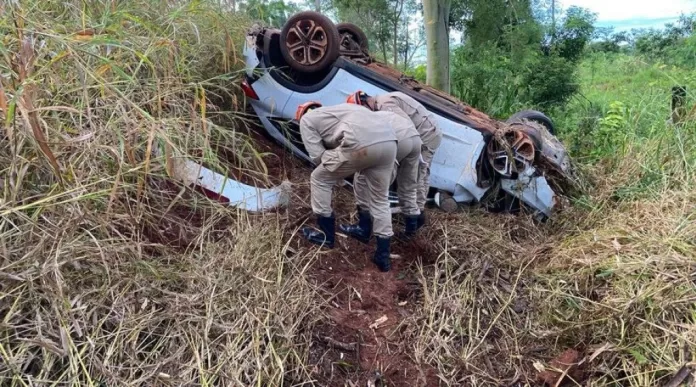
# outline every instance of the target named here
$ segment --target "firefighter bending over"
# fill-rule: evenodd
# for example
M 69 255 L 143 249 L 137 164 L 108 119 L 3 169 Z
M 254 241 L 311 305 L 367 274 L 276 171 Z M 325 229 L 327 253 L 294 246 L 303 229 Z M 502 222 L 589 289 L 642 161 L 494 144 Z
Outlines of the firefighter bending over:
M 388 194 L 389 187 L 397 151 L 396 136 L 388 121 L 383 119 L 381 114 L 369 113 L 359 106 L 347 104 L 325 107 L 317 102 L 308 102 L 299 106 L 295 117 L 300 123 L 300 131 L 304 145 L 311 159 L 316 166 L 311 175 L 311 203 L 313 211 L 317 217 L 318 230 L 308 227 L 302 230 L 305 238 L 311 242 L 333 248 L 335 241 L 335 217 L 331 205 L 333 187 L 347 177 L 359 172 L 364 177 L 366 186 L 365 201 L 373 220 L 373 231 L 377 246 L 373 261 L 383 273 L 390 270 L 390 240 L 393 235 Z
M 418 227 L 418 221 L 421 212 L 417 202 L 418 183 L 419 161 L 421 157 L 421 148 L 422 144 L 419 134 L 411 120 L 396 113 L 385 111 L 377 112 L 388 120 L 397 138 L 397 153 L 395 171 L 395 177 L 397 184 L 397 192 L 405 225 L 403 237 L 407 239 L 415 235 Z M 361 240 L 363 235 L 362 231 L 370 219 L 365 204 L 364 193 L 364 177 L 357 173 L 354 184 L 356 199 L 358 206 L 359 221 L 357 225 L 340 226 L 341 231 Z M 367 106 L 353 95 L 348 98 L 348 103 Z
M 430 169 L 434 155 L 441 143 L 442 137 L 442 131 L 437 125 L 435 117 L 421 104 L 413 98 L 401 92 L 392 92 L 372 97 L 361 91 L 358 91 L 351 96 L 356 102 L 369 108 L 374 111 L 391 111 L 411 120 L 415 126 L 422 140 L 421 157 L 421 162 L 419 167 L 417 200 L 420 211 L 418 222 L 418 228 L 422 227 L 426 222 L 424 209 L 430 185 Z

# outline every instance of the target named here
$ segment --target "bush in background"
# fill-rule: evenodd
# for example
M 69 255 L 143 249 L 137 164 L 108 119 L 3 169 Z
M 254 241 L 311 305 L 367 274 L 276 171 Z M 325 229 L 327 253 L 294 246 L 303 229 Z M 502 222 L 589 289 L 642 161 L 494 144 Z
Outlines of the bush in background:
M 525 108 L 550 109 L 564 105 L 578 90 L 576 68 L 592 35 L 595 15 L 582 8 L 571 7 L 557 28 L 548 34 L 543 33 L 545 27 L 531 16 L 530 4 L 519 1 L 518 8 L 510 7 L 507 22 L 499 29 L 501 33 L 491 35 L 489 30 L 484 34 L 479 34 L 476 28 L 482 24 L 472 22 L 464 45 L 456 50 L 453 56 L 452 73 L 452 93 L 470 104 L 493 115 L 503 118 Z M 494 8 L 484 7 L 484 11 L 492 13 L 499 12 Z

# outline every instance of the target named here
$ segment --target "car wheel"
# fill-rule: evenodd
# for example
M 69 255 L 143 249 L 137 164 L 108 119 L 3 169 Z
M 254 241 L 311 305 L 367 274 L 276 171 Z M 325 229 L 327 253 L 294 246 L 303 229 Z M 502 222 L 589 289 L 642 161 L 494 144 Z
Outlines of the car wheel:
M 532 110 L 523 110 L 511 116 L 506 122 L 509 123 L 519 122 L 523 119 L 525 119 L 536 122 L 544 126 L 552 135 L 556 135 L 556 131 L 553 122 L 549 117 L 542 113 L 538 111 Z
M 366 35 L 357 25 L 350 23 L 340 23 L 336 25 L 339 34 L 340 44 L 340 55 L 363 55 L 363 53 L 368 51 L 369 43 Z
M 289 19 L 281 31 L 280 42 L 280 51 L 289 66 L 298 72 L 310 73 L 324 70 L 334 63 L 339 54 L 339 41 L 338 30 L 328 17 L 316 12 L 307 11 L 295 14 Z

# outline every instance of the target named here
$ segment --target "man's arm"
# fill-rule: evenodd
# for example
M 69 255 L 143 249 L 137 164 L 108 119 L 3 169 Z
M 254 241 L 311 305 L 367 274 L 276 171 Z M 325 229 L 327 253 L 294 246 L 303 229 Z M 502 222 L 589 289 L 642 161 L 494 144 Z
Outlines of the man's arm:
M 326 150 L 321 137 L 313 124 L 312 120 L 305 117 L 303 117 L 300 122 L 300 132 L 304 146 L 307 151 L 310 158 L 315 165 L 321 164 L 321 157 L 325 150 Z

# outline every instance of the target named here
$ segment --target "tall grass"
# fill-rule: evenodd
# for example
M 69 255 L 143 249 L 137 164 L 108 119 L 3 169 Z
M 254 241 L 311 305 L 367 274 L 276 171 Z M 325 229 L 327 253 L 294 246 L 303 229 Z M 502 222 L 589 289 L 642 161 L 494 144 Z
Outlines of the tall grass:
M 311 290 L 304 278 L 305 258 L 297 255 L 291 263 L 284 255 L 279 223 L 245 217 L 196 195 L 167 178 L 168 158 L 188 155 L 216 165 L 214 145 L 241 150 L 249 140 L 233 129 L 243 123 L 235 85 L 240 64 L 239 53 L 246 21 L 242 16 L 221 12 L 214 1 L 72 1 L 31 0 L 3 3 L 0 15 L 0 122 L 0 319 L 0 379 L 3 385 L 22 386 L 38 384 L 76 385 L 279 385 L 285 380 L 303 379 L 305 350 L 301 328 L 312 322 Z M 154 157 L 159 147 L 166 157 Z
M 222 147 L 236 154 L 239 169 L 263 169 L 250 141 L 234 129 L 245 124 L 235 84 L 245 18 L 219 10 L 213 1 L 30 1 L 3 3 L 0 15 L 0 110 L 2 126 L 0 141 L 0 375 L 3 385 L 293 385 L 313 379 L 306 364 L 317 299 L 305 275 L 311 259 L 299 253 L 288 259 L 279 216 L 244 216 L 195 194 L 167 178 L 168 158 L 189 155 L 221 168 L 213 149 Z M 488 214 L 474 208 L 454 215 L 434 213 L 424 238 L 440 252 L 436 262 L 415 265 L 422 296 L 412 314 L 398 327 L 411 335 L 414 360 L 435 367 L 442 385 L 534 385 L 534 375 L 567 347 L 581 349 L 592 385 L 658 385 L 691 359 L 695 349 L 696 185 L 696 124 L 692 121 L 679 125 L 668 124 L 670 87 L 674 84 L 693 85 L 692 73 L 623 57 L 588 60 L 581 66 L 582 97 L 554 115 L 565 141 L 570 144 L 590 189 L 567 210 L 542 226 L 523 216 Z M 153 156 L 159 147 L 166 157 Z

